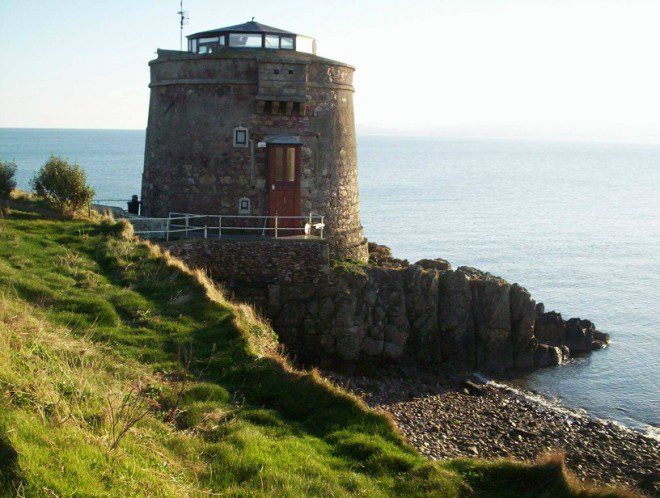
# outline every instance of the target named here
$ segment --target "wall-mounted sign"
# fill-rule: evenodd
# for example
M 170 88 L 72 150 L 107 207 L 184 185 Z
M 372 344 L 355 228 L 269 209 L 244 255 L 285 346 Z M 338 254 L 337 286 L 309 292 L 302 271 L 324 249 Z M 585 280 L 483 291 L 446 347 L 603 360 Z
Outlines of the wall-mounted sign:
M 244 198 L 239 199 L 239 202 L 238 211 L 240 215 L 247 215 L 251 214 L 251 202 L 249 198 L 244 197 Z
M 260 148 L 265 148 L 267 145 L 267 143 L 262 141 L 263 142 L 258 142 L 257 147 Z

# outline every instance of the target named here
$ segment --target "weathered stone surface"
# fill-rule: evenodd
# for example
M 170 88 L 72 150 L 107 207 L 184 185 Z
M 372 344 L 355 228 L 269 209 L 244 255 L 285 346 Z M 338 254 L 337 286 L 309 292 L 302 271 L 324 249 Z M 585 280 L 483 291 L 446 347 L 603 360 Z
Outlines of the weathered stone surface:
M 368 242 L 369 261 L 373 265 L 384 268 L 404 268 L 410 265 L 407 260 L 403 260 L 393 257 L 391 249 L 389 247 L 372 242 Z
M 380 341 L 367 336 L 364 339 L 362 345 L 362 351 L 368 356 L 376 356 L 380 355 L 383 351 L 384 341 Z
M 432 269 L 440 271 L 451 270 L 451 264 L 446 260 L 439 258 L 434 259 L 423 259 L 418 261 L 413 265 L 421 267 L 428 270 Z
M 470 289 L 470 279 L 465 273 L 450 270 L 440 274 L 439 282 L 438 322 L 441 338 L 442 357 L 444 361 L 453 365 L 459 370 L 476 368 L 474 322 L 472 312 L 472 301 Z
M 598 345 L 593 348 L 595 349 L 600 349 L 610 343 L 611 339 L 609 334 L 596 330 L 594 330 L 593 333 L 594 338 L 594 342 L 598 342 L 599 344 Z
M 551 367 L 560 365 L 563 360 L 563 351 L 558 347 L 550 346 L 546 344 L 539 344 L 534 351 L 534 365 L 539 368 Z
M 235 127 L 245 127 L 254 143 L 285 133 L 301 138 L 300 215 L 305 216 L 312 212 L 324 215 L 325 233 L 333 257 L 367 261 L 367 248 L 360 223 L 357 175 L 357 156 L 353 109 L 353 68 L 345 64 L 296 51 L 221 50 L 211 54 L 197 54 L 159 50 L 157 59 L 151 62 L 150 99 L 142 190 L 142 212 L 147 217 L 167 217 L 170 212 L 222 215 L 237 215 L 240 198 L 251 199 L 251 215 L 269 215 L 269 183 L 267 163 L 268 148 L 234 147 L 233 136 Z M 265 87 L 277 93 L 263 97 L 271 103 L 259 109 L 257 96 Z M 302 97 L 292 101 L 289 84 L 295 84 Z M 273 76 L 273 69 L 282 70 L 275 81 L 271 77 L 264 87 L 265 75 Z M 259 228 L 262 220 L 253 220 Z
M 426 271 L 415 265 L 407 268 L 404 272 L 404 285 L 406 309 L 406 313 L 410 326 L 410 347 L 415 353 L 416 359 L 425 364 L 440 364 L 442 360 L 441 336 L 439 332 L 438 316 L 439 278 L 439 272 L 434 270 Z
M 386 360 L 393 361 L 398 360 L 402 356 L 404 351 L 402 347 L 398 345 L 393 343 L 388 342 L 384 344 L 383 355 Z
M 510 290 L 510 285 L 502 279 L 483 276 L 472 278 L 470 284 L 475 331 L 476 367 L 480 370 L 495 372 L 502 372 L 513 367 L 513 347 L 511 339 Z
M 217 239 L 189 239 L 185 240 L 162 244 L 171 254 L 183 260 L 192 267 L 205 269 L 216 281 L 321 283 L 328 281 L 329 263 L 329 255 L 327 243 L 315 240 L 305 241 L 279 240 L 236 241 Z
M 534 366 L 533 350 L 534 348 L 534 326 L 536 315 L 536 304 L 527 290 L 515 282 L 511 287 L 510 296 L 511 332 L 511 339 L 513 351 L 513 365 L 517 368 L 529 368 Z
M 361 349 L 361 345 L 364 333 L 365 332 L 358 327 L 354 326 L 346 330 L 342 334 L 338 335 L 336 343 L 336 348 L 337 354 L 344 360 L 349 361 L 355 361 L 359 356 Z
M 560 346 L 566 344 L 566 326 L 560 314 L 553 311 L 537 314 L 535 325 L 535 333 L 536 337 L 540 343 L 555 346 Z
M 566 323 L 566 343 L 565 343 L 573 354 L 582 354 L 592 350 L 592 344 L 594 340 L 594 335 L 593 333 L 595 329 L 592 323 L 588 320 L 584 320 L 577 318 L 571 318 Z

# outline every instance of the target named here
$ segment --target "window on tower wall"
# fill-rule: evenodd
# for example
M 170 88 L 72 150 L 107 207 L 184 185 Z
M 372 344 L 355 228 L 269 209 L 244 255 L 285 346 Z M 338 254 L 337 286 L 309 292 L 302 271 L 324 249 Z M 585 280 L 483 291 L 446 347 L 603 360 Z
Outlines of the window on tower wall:
M 248 147 L 248 130 L 243 127 L 238 127 L 234 129 L 234 134 L 233 143 L 234 147 Z

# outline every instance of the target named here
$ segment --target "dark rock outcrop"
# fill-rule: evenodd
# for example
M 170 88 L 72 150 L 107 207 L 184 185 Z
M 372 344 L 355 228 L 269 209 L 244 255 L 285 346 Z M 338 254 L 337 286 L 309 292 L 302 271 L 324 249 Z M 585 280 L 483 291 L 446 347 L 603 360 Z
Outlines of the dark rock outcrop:
M 566 324 L 559 312 L 549 311 L 551 312 L 539 313 L 537 314 L 535 324 L 535 333 L 536 337 L 540 343 L 547 344 L 551 346 L 561 346 L 566 344 Z
M 580 354 L 588 352 L 593 349 L 594 334 L 595 328 L 592 322 L 588 320 L 584 320 L 577 318 L 571 318 L 566 323 L 566 344 L 574 354 Z
M 451 269 L 451 264 L 447 261 L 440 258 L 434 259 L 422 259 L 415 263 L 415 266 L 421 267 L 422 269 L 429 270 L 437 270 L 442 271 Z
M 377 266 L 384 268 L 404 268 L 409 266 L 409 262 L 407 260 L 403 260 L 393 257 L 391 249 L 386 246 L 377 244 L 373 242 L 368 242 L 369 262 Z
M 535 347 L 536 340 L 534 334 L 534 328 L 536 316 L 536 304 L 527 290 L 515 282 L 511 287 L 510 299 L 511 327 L 511 338 L 513 353 L 513 366 L 517 368 L 529 368 L 534 366 L 534 358 L 533 354 Z
M 465 273 L 450 270 L 439 275 L 439 294 L 438 317 L 440 337 L 439 339 L 442 346 L 442 363 L 452 364 L 457 370 L 476 369 L 474 321 L 472 313 L 472 301 L 470 289 L 470 279 Z
M 291 351 L 302 361 L 329 367 L 361 368 L 393 363 L 422 365 L 433 370 L 454 371 L 476 370 L 497 373 L 517 368 L 539 368 L 559 365 L 573 356 L 604 347 L 610 337 L 596 330 L 592 322 L 576 318 L 565 321 L 558 312 L 546 311 L 542 303 L 536 303 L 525 288 L 474 268 L 462 267 L 452 270 L 440 260 L 425 260 L 413 266 L 393 258 L 387 248 L 377 246 L 382 266 L 337 267 L 330 272 L 330 284 L 315 286 L 280 284 L 268 310 L 275 328 Z
M 486 274 L 473 272 L 470 282 L 470 287 L 472 299 L 472 315 L 474 319 L 475 335 L 476 369 L 491 372 L 500 372 L 513 368 L 513 350 L 511 338 L 510 291 L 510 284 L 502 279 Z
M 560 365 L 564 360 L 564 356 L 561 348 L 544 344 L 538 344 L 533 352 L 534 364 L 535 367 L 542 368 Z
M 345 260 L 330 264 L 321 244 L 294 241 L 280 244 L 260 241 L 252 243 L 200 239 L 167 246 L 170 250 L 193 266 L 205 269 L 214 279 L 223 282 L 234 298 L 252 303 L 268 316 L 287 349 L 301 362 L 325 367 L 368 368 L 384 365 L 422 366 L 432 371 L 454 372 L 479 371 L 499 373 L 513 369 L 556 366 L 574 356 L 605 347 L 610 336 L 597 330 L 591 321 L 577 318 L 565 321 L 559 313 L 545 310 L 543 303 L 536 303 L 527 290 L 519 285 L 474 268 L 462 266 L 454 270 L 444 259 L 423 259 L 414 264 L 393 257 L 390 248 L 369 242 L 370 265 Z

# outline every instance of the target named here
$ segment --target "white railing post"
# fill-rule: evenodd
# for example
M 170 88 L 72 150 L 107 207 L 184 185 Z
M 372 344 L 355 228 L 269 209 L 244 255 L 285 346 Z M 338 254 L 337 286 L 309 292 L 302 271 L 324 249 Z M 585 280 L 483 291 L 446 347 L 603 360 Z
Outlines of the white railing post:
M 170 219 L 169 216 L 166 222 L 166 231 L 165 229 L 166 235 L 166 241 L 169 241 L 169 235 L 170 223 Z
M 207 239 L 208 237 L 207 229 L 207 225 L 205 225 L 204 228 L 204 238 Z
M 185 216 L 185 234 L 186 238 L 188 237 L 189 219 L 189 217 L 187 213 Z
M 222 235 L 222 217 L 220 214 L 218 217 L 218 238 L 221 239 Z
M 321 216 L 321 225 L 320 234 L 320 238 L 323 239 L 324 221 L 324 216 Z
M 278 217 L 276 214 L 275 219 L 275 238 L 278 238 Z

